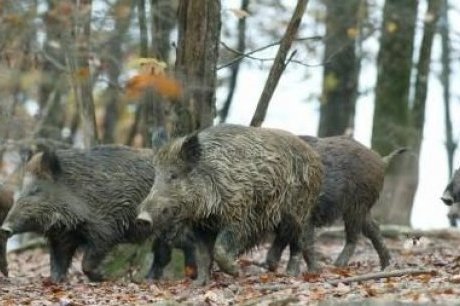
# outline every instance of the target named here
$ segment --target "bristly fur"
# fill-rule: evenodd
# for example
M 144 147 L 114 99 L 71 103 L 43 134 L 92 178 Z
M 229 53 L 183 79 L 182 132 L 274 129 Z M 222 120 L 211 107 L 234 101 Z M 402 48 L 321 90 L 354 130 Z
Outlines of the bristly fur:
M 325 174 L 318 203 L 314 208 L 312 214 L 312 222 L 315 227 L 329 225 L 338 219 L 342 217 L 345 223 L 347 244 L 336 264 L 341 265 L 345 264 L 353 252 L 356 241 L 360 233 L 364 233 L 372 242 L 379 255 L 382 268 L 389 264 L 390 255 L 384 244 L 378 227 L 371 215 L 371 209 L 376 202 L 382 189 L 386 167 L 394 157 L 404 152 L 405 148 L 396 150 L 384 158 L 351 138 L 342 136 L 319 138 L 307 136 L 300 137 L 313 147 L 320 155 L 324 166 Z
M 224 227 L 233 226 L 239 229 L 239 237 L 234 237 L 243 250 L 248 250 L 262 241 L 266 234 L 276 229 L 283 222 L 292 221 L 294 230 L 299 230 L 296 225 L 302 224 L 309 215 L 319 193 L 323 171 L 318 155 L 306 144 L 293 134 L 281 130 L 230 125 L 221 125 L 203 130 L 195 136 L 188 136 L 173 141 L 160 149 L 154 159 L 158 179 L 140 209 L 148 210 L 154 218 L 163 218 L 161 211 L 164 207 L 174 207 L 175 213 L 171 214 L 172 220 L 154 220 L 154 224 L 162 223 L 166 226 L 177 221 L 209 228 L 217 232 Z M 179 172 L 180 181 L 175 185 L 161 183 L 162 178 L 171 172 Z M 191 154 L 193 162 L 189 168 Z M 162 202 L 162 198 L 167 198 L 166 202 Z M 293 232 L 293 236 L 300 234 Z
M 87 150 L 71 149 L 41 152 L 34 155 L 26 165 L 23 187 L 4 223 L 16 233 L 27 231 L 33 231 L 45 234 L 58 251 L 66 245 L 86 246 L 86 250 L 102 255 L 117 243 L 126 241 L 134 242 L 145 237 L 140 237 L 135 227 L 136 207 L 147 195 L 154 181 L 155 172 L 152 163 L 153 152 L 149 150 L 138 150 L 123 146 L 103 145 Z M 60 271 L 61 274 L 53 275 L 58 282 L 66 271 Z M 70 253 L 72 248 L 68 247 Z

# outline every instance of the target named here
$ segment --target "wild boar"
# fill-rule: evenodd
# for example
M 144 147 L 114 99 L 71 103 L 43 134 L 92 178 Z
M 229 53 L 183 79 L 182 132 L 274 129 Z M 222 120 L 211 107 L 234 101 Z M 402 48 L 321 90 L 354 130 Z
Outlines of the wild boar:
M 172 237 L 184 226 L 190 227 L 199 232 L 196 243 L 200 256 L 198 270 L 198 283 L 206 283 L 210 275 L 209 266 L 212 258 L 216 261 L 221 270 L 231 275 L 238 275 L 238 269 L 234 259 L 241 253 L 250 249 L 262 241 L 266 234 L 272 232 L 286 240 L 290 246 L 292 256 L 287 268 L 287 272 L 294 275 L 298 273 L 303 246 L 302 242 L 304 223 L 309 216 L 318 197 L 323 173 L 321 162 L 318 155 L 303 141 L 291 133 L 274 129 L 247 127 L 236 125 L 219 125 L 172 141 L 160 148 L 154 158 L 156 174 L 155 182 L 149 194 L 139 207 L 138 222 L 153 226 L 156 232 L 165 230 L 170 232 Z
M 377 252 L 380 260 L 380 264 L 382 269 L 389 265 L 390 254 L 383 241 L 378 225 L 371 216 L 371 209 L 376 202 L 383 186 L 385 171 L 388 164 L 393 158 L 406 150 L 406 147 L 396 150 L 386 157 L 382 158 L 374 151 L 367 148 L 358 142 L 348 137 L 342 136 L 319 138 L 307 136 L 299 136 L 320 154 L 324 167 L 325 175 L 318 200 L 318 204 L 314 206 L 308 226 L 305 230 L 307 235 L 307 244 L 314 244 L 314 228 L 329 225 L 338 219 L 343 218 L 346 236 L 346 244 L 334 264 L 338 266 L 346 266 L 355 249 L 358 238 L 361 233 L 369 239 Z M 275 239 L 267 255 L 266 264 L 270 270 L 275 270 L 279 261 L 282 252 L 287 245 L 286 241 Z M 312 254 L 307 254 L 305 259 L 309 267 L 316 268 L 316 262 Z
M 97 270 L 100 263 L 115 244 L 125 242 L 136 242 L 141 241 L 150 234 L 135 227 L 136 207 L 147 196 L 154 181 L 155 173 L 152 163 L 153 150 L 138 150 L 123 146 L 103 145 L 87 150 L 70 149 L 66 150 L 47 150 L 33 155 L 26 165 L 22 188 L 1 229 L 9 235 L 31 231 L 44 234 L 49 239 L 51 272 L 52 281 L 59 282 L 64 280 L 73 256 L 78 247 L 83 248 L 82 271 L 93 281 L 102 281 L 104 276 Z M 159 276 L 158 265 L 162 266 L 160 254 L 156 259 L 148 276 L 153 277 Z M 154 247 L 161 254 L 161 242 Z
M 449 206 L 448 218 L 451 226 L 457 226 L 457 219 L 460 218 L 460 168 L 455 171 L 453 176 L 451 180 L 447 185 L 442 195 L 441 199 L 445 204 Z
M 7 214 L 13 204 L 13 192 L 8 188 L 4 186 L 0 186 L 0 225 L 6 217 Z M 8 269 L 7 264 L 6 253 L 7 249 L 6 248 L 8 237 L 5 233 L 0 232 L 0 272 L 7 276 L 8 276 Z

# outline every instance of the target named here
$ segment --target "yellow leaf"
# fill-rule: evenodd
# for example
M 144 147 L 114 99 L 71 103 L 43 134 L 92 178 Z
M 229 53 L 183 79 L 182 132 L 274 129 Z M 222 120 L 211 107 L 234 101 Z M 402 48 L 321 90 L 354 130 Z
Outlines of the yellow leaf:
M 357 28 L 355 27 L 351 27 L 347 29 L 347 36 L 352 39 L 356 38 L 358 36 L 359 32 Z
M 229 10 L 236 16 L 236 17 L 242 19 L 240 18 L 245 18 L 249 16 L 250 15 L 247 11 L 239 9 L 232 8 L 232 9 Z
M 164 62 L 154 58 L 136 58 L 128 62 L 128 66 L 139 70 L 140 73 L 143 74 L 158 75 L 165 74 L 165 69 L 167 68 L 167 64 Z
M 325 83 L 323 85 L 326 92 L 332 91 L 336 89 L 339 84 L 339 80 L 338 79 L 334 73 L 328 73 L 325 77 L 323 82 Z
M 390 33 L 393 33 L 398 30 L 398 25 L 394 22 L 388 22 L 386 26 L 386 30 Z

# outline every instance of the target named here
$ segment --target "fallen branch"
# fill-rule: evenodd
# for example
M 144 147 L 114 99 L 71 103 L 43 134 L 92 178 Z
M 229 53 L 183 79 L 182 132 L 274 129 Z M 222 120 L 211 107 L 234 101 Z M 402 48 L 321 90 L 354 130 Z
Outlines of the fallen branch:
M 358 282 L 370 280 L 375 280 L 385 278 L 395 277 L 399 277 L 411 275 L 431 274 L 436 272 L 432 270 L 410 269 L 405 270 L 387 271 L 372 273 L 361 275 L 350 277 L 340 279 L 336 279 L 328 281 L 329 284 L 334 285 L 341 283 L 345 284 L 354 282 Z
M 406 226 L 390 225 L 384 225 L 380 227 L 381 233 L 383 237 L 388 238 L 395 239 L 415 237 L 422 237 L 443 239 L 450 240 L 460 240 L 460 231 L 454 228 L 450 228 L 431 230 L 426 230 L 414 229 Z M 344 226 L 332 226 L 334 227 L 323 228 L 318 230 L 318 237 L 325 238 L 345 238 Z

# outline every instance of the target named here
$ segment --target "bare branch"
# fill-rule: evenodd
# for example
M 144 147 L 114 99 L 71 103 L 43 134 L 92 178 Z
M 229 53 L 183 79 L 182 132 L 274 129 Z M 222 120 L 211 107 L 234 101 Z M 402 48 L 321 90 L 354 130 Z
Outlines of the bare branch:
M 240 61 L 245 58 L 250 58 L 255 60 L 268 61 L 273 61 L 275 58 L 261 58 L 251 57 L 252 54 L 263 51 L 264 50 L 281 44 L 282 40 L 278 40 L 280 41 L 273 42 L 269 44 L 248 52 L 247 53 L 243 53 L 231 48 L 225 43 L 221 42 L 222 46 L 230 51 L 240 55 L 236 57 L 230 61 L 217 67 L 217 70 L 223 69 L 236 63 Z M 293 39 L 293 41 L 319 40 L 323 40 L 323 36 L 312 36 L 310 37 L 304 37 Z M 308 64 L 302 63 L 303 65 L 308 66 L 318 66 L 322 64 L 314 64 L 310 65 Z
M 251 126 L 261 126 L 266 114 L 270 100 L 278 83 L 282 73 L 286 66 L 286 57 L 294 39 L 294 37 L 297 32 L 306 8 L 308 0 L 299 0 L 287 28 L 284 36 L 281 41 L 277 54 L 260 98 L 254 115 L 251 121 Z

